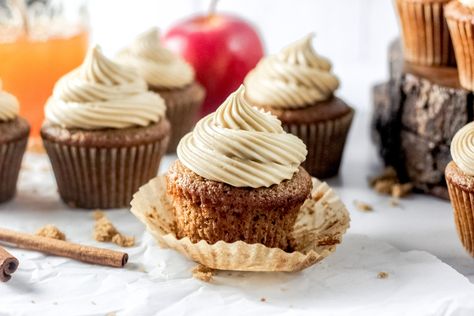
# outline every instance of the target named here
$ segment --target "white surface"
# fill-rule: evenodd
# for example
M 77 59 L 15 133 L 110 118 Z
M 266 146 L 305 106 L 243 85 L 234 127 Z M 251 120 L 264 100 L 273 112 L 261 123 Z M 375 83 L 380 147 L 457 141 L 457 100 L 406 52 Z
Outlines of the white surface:
M 135 235 L 138 241 L 137 246 L 128 250 L 132 259 L 125 269 L 113 269 L 84 264 L 61 258 L 49 257 L 33 252 L 9 248 L 21 260 L 20 268 L 9 283 L 0 284 L 0 315 L 29 315 L 39 312 L 50 315 L 102 315 L 114 311 L 121 315 L 153 315 L 159 310 L 166 315 L 179 315 L 194 312 L 208 315 L 225 312 L 229 314 L 283 312 L 291 313 L 315 310 L 324 314 L 332 312 L 336 315 L 373 315 L 406 312 L 411 315 L 472 315 L 474 311 L 474 286 L 447 264 L 473 279 L 474 273 L 473 259 L 465 254 L 455 233 L 450 204 L 431 197 L 414 196 L 402 201 L 401 208 L 389 206 L 388 198 L 376 195 L 366 187 L 366 175 L 376 170 L 375 159 L 368 141 L 366 116 L 359 113 L 356 120 L 341 177 L 329 181 L 349 207 L 352 218 L 351 228 L 336 253 L 323 262 L 300 273 L 219 273 L 212 285 L 192 279 L 190 269 L 195 265 L 172 250 L 160 249 L 143 230 L 142 225 L 126 210 L 111 211 L 107 214 L 123 233 Z M 95 243 L 92 239 L 93 218 L 89 212 L 69 209 L 59 201 L 49 166 L 46 158 L 29 154 L 25 162 L 20 181 L 18 197 L 12 202 L 0 206 L 0 226 L 31 232 L 45 224 L 52 223 L 61 228 L 71 241 L 116 248 L 112 245 Z M 355 210 L 352 203 L 355 198 L 375 205 L 374 213 L 365 213 Z M 388 279 L 378 279 L 377 274 L 382 271 L 390 273 Z M 424 251 L 415 250 L 428 250 L 442 259 L 446 264 Z M 163 170 L 174 157 L 167 157 L 163 165 Z M 389 246 L 386 241 L 397 247 Z

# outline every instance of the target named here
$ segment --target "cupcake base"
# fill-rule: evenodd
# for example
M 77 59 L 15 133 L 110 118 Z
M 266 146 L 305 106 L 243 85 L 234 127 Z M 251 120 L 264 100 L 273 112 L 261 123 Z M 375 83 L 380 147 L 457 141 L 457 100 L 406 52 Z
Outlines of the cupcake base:
M 458 235 L 465 249 L 474 257 L 474 177 L 466 175 L 460 170 L 454 162 L 450 162 L 446 168 L 446 179 L 448 186 L 449 193 L 454 212 L 455 223 Z
M 136 127 L 117 130 L 113 129 L 89 131 L 83 130 L 70 130 L 51 125 L 44 125 L 41 130 L 41 134 L 45 148 L 50 159 L 57 182 L 59 193 L 64 202 L 73 207 L 92 209 L 100 208 L 102 209 L 127 207 L 134 193 L 142 185 L 157 175 L 161 159 L 165 152 L 169 139 L 170 126 L 167 120 L 163 120 L 158 123 L 145 127 Z
M 341 161 L 346 140 L 352 121 L 354 114 L 354 110 L 339 98 L 333 97 L 332 99 L 315 104 L 301 109 L 289 110 L 276 109 L 268 107 L 262 107 L 266 110 L 277 116 L 280 120 L 284 129 L 300 138 L 306 144 L 308 152 L 306 160 L 302 163 L 302 167 L 311 175 L 318 178 L 326 178 L 334 176 L 338 174 Z
M 166 114 L 171 126 L 171 136 L 168 148 L 167 153 L 172 153 L 176 152 L 177 145 L 183 136 L 192 130 L 196 122 L 198 113 L 205 96 L 205 91 L 203 87 L 196 82 L 179 89 L 165 89 L 163 88 L 150 86 L 149 89 L 154 92 L 158 93 L 165 101 L 167 109 Z
M 11 121 L 0 123 L 0 199 L 0 203 L 7 201 L 14 197 L 16 190 L 17 182 L 22 160 L 26 147 L 30 130 L 30 127 L 26 120 L 18 118 Z
M 167 176 L 168 182 L 168 194 L 173 198 L 176 222 L 176 233 L 178 238 L 189 237 L 193 243 L 203 239 L 212 244 L 221 240 L 228 242 L 242 240 L 248 243 L 261 243 L 269 247 L 276 247 L 287 249 L 291 242 L 288 238 L 293 228 L 299 209 L 308 196 L 311 190 L 311 178 L 302 167 L 291 179 L 267 188 L 238 188 L 222 183 L 205 179 L 188 169 L 178 160 L 170 168 Z

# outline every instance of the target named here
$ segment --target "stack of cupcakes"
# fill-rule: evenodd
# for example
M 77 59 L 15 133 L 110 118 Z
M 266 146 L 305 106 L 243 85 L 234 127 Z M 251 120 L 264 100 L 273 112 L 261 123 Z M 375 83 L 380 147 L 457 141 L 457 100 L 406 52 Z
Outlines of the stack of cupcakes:
M 249 73 L 245 79 L 246 97 L 251 104 L 275 115 L 282 123 L 283 128 L 302 139 L 308 149 L 308 154 L 303 166 L 311 175 L 320 178 L 332 177 L 338 173 L 346 140 L 353 118 L 354 110 L 342 100 L 333 94 L 339 85 L 339 80 L 331 71 L 331 63 L 325 58 L 316 54 L 311 44 L 314 35 L 310 34 L 282 49 L 278 54 L 269 56 L 260 61 L 256 68 Z

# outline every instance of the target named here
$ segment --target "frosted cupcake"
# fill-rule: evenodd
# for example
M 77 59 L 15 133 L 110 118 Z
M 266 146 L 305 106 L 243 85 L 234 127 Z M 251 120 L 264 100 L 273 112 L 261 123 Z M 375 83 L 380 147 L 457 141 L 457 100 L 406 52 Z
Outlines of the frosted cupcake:
M 469 90 L 474 91 L 474 47 L 472 43 L 474 42 L 474 0 L 455 0 L 447 5 L 445 14 L 448 24 L 454 47 L 458 69 L 459 77 L 461 86 Z
M 331 63 L 325 58 L 317 54 L 312 47 L 311 42 L 313 35 L 309 35 L 293 43 L 281 50 L 278 54 L 269 56 L 260 61 L 256 68 L 249 73 L 245 79 L 246 97 L 250 103 L 272 113 L 277 116 L 285 130 L 294 134 L 304 141 L 308 149 L 308 154 L 303 166 L 311 175 L 321 178 L 329 177 L 338 174 L 347 135 L 350 128 L 354 112 L 352 108 L 333 94 L 339 86 L 339 80 L 331 71 Z
M 453 159 L 447 166 L 445 174 L 451 201 L 454 211 L 454 216 L 458 234 L 464 246 L 473 257 L 474 255 L 474 163 L 474 123 L 469 123 L 457 132 L 452 141 L 451 146 L 451 155 Z
M 444 16 L 445 6 L 452 0 L 396 0 L 396 7 L 401 27 L 405 59 L 411 63 L 428 66 L 454 66 L 456 62 L 450 37 L 447 24 Z
M 99 48 L 95 47 L 89 51 L 82 65 L 59 80 L 54 87 L 53 94 L 47 102 L 45 109 L 45 122 L 41 130 L 41 135 L 52 165 L 61 197 L 68 205 L 84 208 L 115 208 L 128 206 L 133 194 L 141 186 L 157 174 L 161 158 L 165 153 L 169 139 L 170 127 L 165 117 L 166 108 L 163 100 L 158 94 L 148 91 L 146 82 L 132 69 L 112 61 L 105 57 Z
M 300 166 L 307 153 L 304 143 L 295 136 L 284 131 L 279 120 L 273 116 L 250 106 L 243 98 L 245 88 L 241 87 L 234 93 L 213 113 L 200 120 L 193 131 L 182 139 L 177 150 L 178 160 L 170 168 L 167 175 L 167 190 L 173 200 L 176 222 L 176 233 L 178 238 L 189 237 L 193 243 L 202 240 L 212 243 L 220 241 L 232 242 L 240 240 L 250 243 L 261 243 L 269 247 L 278 247 L 286 250 L 291 244 L 290 236 L 300 208 L 310 193 L 312 186 L 310 175 Z
M 168 152 L 175 152 L 177 144 L 182 137 L 192 129 L 197 118 L 197 114 L 205 96 L 204 88 L 196 82 L 194 70 L 192 66 L 163 46 L 160 41 L 160 37 L 158 29 L 154 28 L 139 36 L 133 43 L 118 54 L 118 59 L 122 62 L 128 65 L 133 66 L 146 81 L 150 90 L 159 93 L 165 100 L 167 108 L 167 117 L 171 124 L 171 140 L 168 148 Z
M 0 203 L 10 200 L 15 194 L 17 181 L 21 165 L 22 158 L 26 148 L 30 127 L 26 120 L 18 116 L 19 112 L 19 103 L 16 97 L 2 90 L 2 83 L 0 80 Z

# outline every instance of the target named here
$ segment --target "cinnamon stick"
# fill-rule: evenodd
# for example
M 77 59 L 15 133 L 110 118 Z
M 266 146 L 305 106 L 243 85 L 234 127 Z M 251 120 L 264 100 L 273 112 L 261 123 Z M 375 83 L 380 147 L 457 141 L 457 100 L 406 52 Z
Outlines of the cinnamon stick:
M 19 264 L 18 260 L 7 251 L 4 248 L 0 247 L 0 281 L 3 282 L 9 281 L 11 279 L 11 275 L 17 270 Z
M 6 229 L 0 228 L 0 241 L 6 242 L 15 245 L 20 248 L 34 250 L 41 252 L 58 256 L 65 257 L 84 262 L 107 266 L 118 267 L 122 267 L 128 262 L 128 254 L 107 249 L 88 246 L 50 238 L 18 232 Z

